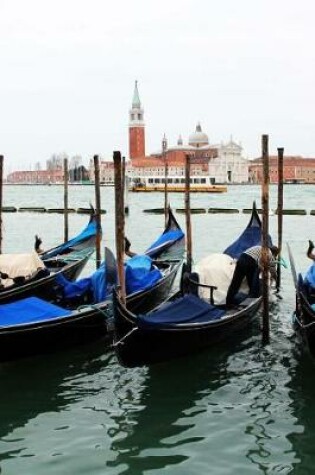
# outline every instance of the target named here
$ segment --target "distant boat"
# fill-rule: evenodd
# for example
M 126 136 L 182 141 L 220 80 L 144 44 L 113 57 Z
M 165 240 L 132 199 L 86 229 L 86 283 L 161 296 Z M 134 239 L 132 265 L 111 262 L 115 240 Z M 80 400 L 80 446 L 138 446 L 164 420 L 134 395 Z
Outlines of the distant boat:
M 284 181 L 284 184 L 306 184 L 305 179 L 299 178 L 295 178 L 293 179 L 288 179 Z
M 158 176 L 142 176 L 144 177 L 135 178 L 128 188 L 133 192 L 164 192 L 165 188 L 165 178 Z M 208 176 L 202 175 L 200 176 L 195 176 L 190 179 L 190 192 L 197 192 L 220 193 L 227 192 L 227 186 L 224 184 L 217 184 Z M 169 192 L 185 192 L 185 177 L 169 176 L 167 179 L 167 188 Z

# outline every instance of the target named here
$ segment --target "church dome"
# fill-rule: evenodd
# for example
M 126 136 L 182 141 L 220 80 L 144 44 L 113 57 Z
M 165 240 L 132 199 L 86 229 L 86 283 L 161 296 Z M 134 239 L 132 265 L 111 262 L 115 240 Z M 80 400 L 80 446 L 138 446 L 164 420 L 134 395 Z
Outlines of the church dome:
M 203 133 L 201 127 L 200 123 L 198 123 L 196 127 L 196 129 L 195 133 L 191 134 L 189 137 L 189 145 L 196 147 L 199 147 L 204 146 L 209 144 L 209 140 L 207 134 Z

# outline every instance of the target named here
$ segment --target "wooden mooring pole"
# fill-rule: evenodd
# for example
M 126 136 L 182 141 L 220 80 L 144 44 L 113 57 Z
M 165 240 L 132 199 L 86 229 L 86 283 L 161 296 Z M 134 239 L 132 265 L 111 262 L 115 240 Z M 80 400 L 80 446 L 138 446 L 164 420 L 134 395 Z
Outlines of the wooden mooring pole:
M 129 213 L 128 196 L 129 192 L 128 185 L 128 178 L 126 174 L 126 162 L 125 157 L 122 157 L 122 181 L 124 197 L 124 212 L 127 216 Z
M 64 242 L 67 242 L 69 239 L 69 213 L 68 194 L 68 184 L 69 180 L 68 163 L 68 158 L 66 157 L 65 156 L 63 164 L 64 172 Z
M 165 222 L 165 226 L 167 225 L 168 217 L 168 164 L 166 154 L 167 146 L 167 142 L 165 134 L 164 134 L 162 142 L 162 151 L 164 163 L 164 210 Z
M 126 299 L 125 282 L 124 259 L 124 224 L 125 219 L 124 214 L 124 184 L 122 180 L 122 166 L 121 153 L 118 151 L 114 151 L 113 155 L 114 163 L 115 191 L 115 228 L 116 246 L 117 264 L 118 270 L 119 292 L 121 301 L 125 306 Z
M 187 272 L 191 274 L 192 266 L 192 236 L 191 221 L 190 198 L 190 155 L 186 153 L 185 170 L 185 209 L 186 225 L 187 259 Z
M 4 159 L 3 155 L 0 155 L 0 253 L 2 253 L 3 232 L 2 212 L 3 206 L 3 165 Z
M 100 185 L 100 177 L 99 156 L 95 154 L 93 158 L 94 162 L 94 172 L 95 194 L 95 212 L 98 231 L 96 237 L 96 268 L 99 268 L 101 263 L 101 208 Z
M 269 135 L 262 135 L 262 153 L 263 169 L 262 192 L 262 260 L 262 303 L 263 307 L 262 324 L 262 338 L 263 344 L 268 344 L 270 340 L 269 315 L 269 251 L 268 246 L 269 224 Z
M 276 287 L 278 293 L 281 286 L 281 264 L 282 246 L 283 224 L 283 168 L 284 148 L 278 148 L 278 197 L 277 209 L 278 225 L 278 246 L 279 252 L 278 257 L 277 272 L 277 276 Z

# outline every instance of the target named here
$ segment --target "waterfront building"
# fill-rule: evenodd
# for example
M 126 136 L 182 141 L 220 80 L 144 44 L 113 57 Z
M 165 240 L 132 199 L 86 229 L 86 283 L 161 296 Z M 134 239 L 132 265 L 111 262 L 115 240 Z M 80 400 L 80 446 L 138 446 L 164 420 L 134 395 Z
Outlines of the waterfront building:
M 113 185 L 114 183 L 114 163 L 113 161 L 99 160 L 99 165 L 100 183 L 106 185 Z M 94 161 L 92 158 L 89 163 L 89 173 L 90 181 L 94 183 L 95 179 L 94 168 Z
M 114 164 L 113 160 L 106 160 L 100 159 L 99 163 L 100 175 L 100 184 L 107 186 L 114 186 Z M 89 173 L 90 181 L 94 183 L 95 179 L 94 168 L 94 161 L 92 158 L 89 163 Z M 129 160 L 126 164 L 126 175 L 130 175 L 131 162 Z
M 8 174 L 7 179 L 7 183 L 24 184 L 59 184 L 64 182 L 64 174 L 63 167 L 58 167 L 56 168 L 51 168 L 44 170 L 33 170 L 15 171 Z M 76 168 L 69 168 L 69 183 L 81 182 L 85 182 L 89 181 L 89 174 L 83 165 Z
M 248 160 L 242 156 L 242 147 L 231 139 L 226 143 L 216 145 L 209 142 L 208 136 L 202 129 L 201 124 L 197 123 L 195 131 L 189 135 L 186 146 L 180 134 L 176 145 L 168 146 L 166 136 L 163 137 L 161 149 L 149 156 L 145 155 L 145 132 L 144 111 L 141 105 L 137 82 L 136 80 L 131 109 L 129 113 L 129 155 L 131 163 L 129 174 L 136 183 L 151 176 L 151 183 L 162 183 L 165 172 L 165 164 L 167 164 L 170 184 L 185 176 L 185 157 L 188 152 L 191 158 L 191 176 L 208 181 L 212 184 L 243 183 L 248 183 Z
M 315 184 L 315 158 L 304 158 L 300 156 L 284 156 L 283 163 L 283 178 L 285 183 L 302 183 Z M 249 162 L 249 172 L 250 182 L 260 184 L 263 178 L 263 173 L 262 158 L 257 158 Z M 269 175 L 270 183 L 278 183 L 278 156 L 269 156 Z
M 185 172 L 185 157 L 188 152 L 191 158 L 191 174 L 194 184 L 203 185 L 208 184 L 248 183 L 248 160 L 244 158 L 242 146 L 231 139 L 227 143 L 211 144 L 208 136 L 202 129 L 201 124 L 197 123 L 195 131 L 188 136 L 188 144 L 184 144 L 181 134 L 178 138 L 176 145 L 168 145 L 165 135 L 161 144 L 161 149 L 146 156 L 145 149 L 145 129 L 144 110 L 141 104 L 137 80 L 134 89 L 131 107 L 129 111 L 129 159 L 126 163 L 126 173 L 135 184 L 142 182 L 158 185 L 164 183 L 165 169 L 165 163 L 168 167 L 169 183 L 174 184 L 183 183 Z M 112 160 L 100 160 L 100 180 L 102 184 L 109 185 L 114 184 L 114 170 Z M 92 159 L 89 168 L 91 181 L 94 181 L 94 165 Z
M 62 183 L 64 178 L 63 169 L 55 169 L 51 170 L 37 170 L 15 171 L 7 175 L 7 183 L 24 184 L 43 184 Z

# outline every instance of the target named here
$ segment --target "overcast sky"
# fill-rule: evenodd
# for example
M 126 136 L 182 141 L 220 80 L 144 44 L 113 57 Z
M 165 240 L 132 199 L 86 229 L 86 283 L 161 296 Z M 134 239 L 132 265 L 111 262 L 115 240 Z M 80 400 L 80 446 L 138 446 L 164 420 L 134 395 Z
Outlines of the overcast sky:
M 260 154 L 261 133 L 270 134 L 270 152 L 275 153 L 278 146 L 285 146 L 285 153 L 315 157 L 315 63 L 315 0 L 222 0 L 218 1 L 204 0 L 114 0 L 0 0 L 0 151 L 5 157 L 7 171 L 32 167 L 38 161 L 44 163 L 54 153 L 81 154 L 85 162 L 96 153 L 111 159 L 113 149 L 128 154 L 128 111 L 131 105 L 135 78 L 139 81 L 139 92 L 145 114 L 146 130 L 146 150 L 148 154 L 157 150 L 165 132 L 170 145 L 175 143 L 180 133 L 185 143 L 199 120 L 211 143 L 226 141 L 231 137 L 244 146 L 244 155 L 252 158 Z

